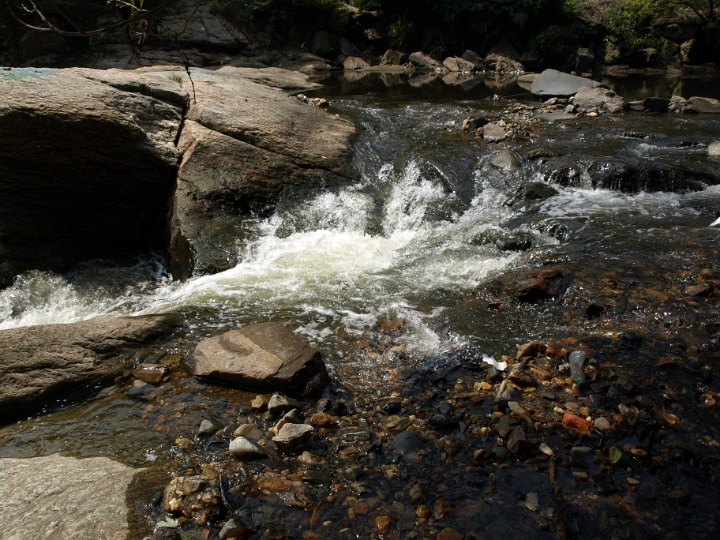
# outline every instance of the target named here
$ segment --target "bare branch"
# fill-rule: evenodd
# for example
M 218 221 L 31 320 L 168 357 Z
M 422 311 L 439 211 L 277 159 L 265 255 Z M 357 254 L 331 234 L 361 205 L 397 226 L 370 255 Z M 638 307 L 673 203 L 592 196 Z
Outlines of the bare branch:
M 34 25 L 23 20 L 15 13 L 15 9 L 10 5 L 9 0 L 5 1 L 13 17 L 21 24 L 25 27 L 33 30 L 40 31 L 53 32 L 66 37 L 89 37 L 118 29 L 149 18 L 170 6 L 179 0 L 168 0 L 161 5 L 151 10 L 144 10 L 120 22 L 91 30 L 85 30 L 67 31 L 59 28 L 49 20 L 42 10 L 39 9 L 35 0 L 26 0 L 33 8 L 28 8 L 25 4 L 20 5 L 23 10 L 38 17 L 44 26 L 40 26 Z M 64 14 L 49 2 L 45 2 L 50 6 L 68 21 L 73 27 L 78 28 Z M 205 0 L 197 0 L 200 3 Z

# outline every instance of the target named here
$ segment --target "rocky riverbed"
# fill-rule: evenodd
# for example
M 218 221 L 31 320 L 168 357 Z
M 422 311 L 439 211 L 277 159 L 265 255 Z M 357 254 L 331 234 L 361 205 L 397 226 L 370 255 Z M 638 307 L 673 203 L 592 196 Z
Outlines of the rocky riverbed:
M 125 470 L 87 460 L 88 468 L 103 466 L 117 474 L 116 493 L 127 494 L 127 530 L 118 498 L 96 506 L 120 517 L 87 513 L 114 538 L 492 538 L 502 536 L 540 538 L 610 537 L 631 538 L 715 537 L 719 526 L 715 510 L 720 499 L 717 408 L 719 347 L 716 308 L 720 279 L 717 230 L 706 227 L 720 212 L 708 146 L 713 116 L 703 117 L 708 126 L 693 132 L 672 126 L 663 134 L 639 110 L 622 117 L 606 111 L 565 111 L 571 103 L 498 101 L 429 112 L 425 108 L 408 120 L 431 156 L 438 138 L 483 152 L 486 188 L 502 184 L 502 227 L 475 230 L 470 245 L 514 256 L 512 265 L 486 277 L 473 287 L 450 290 L 447 284 L 419 290 L 411 301 L 443 306 L 424 317 L 427 328 L 446 338 L 444 351 L 417 349 L 417 320 L 389 313 L 361 330 L 340 324 L 303 338 L 333 344 L 322 350 L 332 380 L 320 399 L 244 390 L 204 382 L 193 377 L 192 349 L 226 327 L 228 318 L 246 323 L 251 315 L 219 317 L 223 301 L 180 310 L 182 322 L 169 333 L 142 337 L 143 346 L 116 358 L 102 356 L 116 338 L 110 333 L 82 348 L 88 362 L 109 368 L 110 384 L 85 378 L 70 384 L 86 384 L 77 395 L 62 393 L 42 413 L 0 428 L 0 457 L 34 459 L 60 451 L 81 458 L 109 456 L 139 470 L 131 483 Z M 85 493 L 60 485 L 69 497 L 52 501 L 56 523 L 72 521 L 72 508 L 82 500 L 97 500 L 97 479 L 88 478 Z M 577 206 L 615 205 L 629 216 L 608 213 L 562 214 L 545 202 L 557 196 L 582 197 Z M 2 521 L 13 524 L 9 538 L 28 538 L 36 532 L 3 518 L 23 506 L 23 489 L 3 494 Z M 504 140 L 491 142 L 462 122 L 479 112 L 507 131 Z M 427 166 L 427 176 L 407 182 L 423 189 L 426 179 L 440 177 L 444 201 L 461 192 L 462 183 Z M 618 147 L 663 153 L 658 163 L 619 153 L 609 160 L 605 150 Z M 581 375 L 572 376 L 568 360 L 573 350 L 586 353 Z M 569 117 L 548 122 L 540 115 L 560 111 Z M 298 326 L 297 316 L 280 310 L 278 314 Z M 609 196 L 607 204 L 592 198 L 597 192 Z M 385 142 L 366 127 L 374 143 Z M 328 114 L 347 114 L 347 109 L 330 109 Z M 302 227 L 281 234 L 290 239 Z M 646 140 L 663 143 L 648 150 Z M 449 211 L 433 209 L 444 220 Z

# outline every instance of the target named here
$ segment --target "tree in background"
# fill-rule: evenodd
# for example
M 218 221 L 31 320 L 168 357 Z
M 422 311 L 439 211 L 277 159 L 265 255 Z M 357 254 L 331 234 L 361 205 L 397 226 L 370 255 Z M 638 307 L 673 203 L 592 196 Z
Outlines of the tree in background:
M 527 32 L 537 28 L 561 14 L 564 0 L 448 0 L 440 2 L 435 0 L 354 0 L 352 4 L 362 9 L 378 11 L 391 46 L 407 50 L 419 49 L 428 51 L 437 48 L 446 48 L 450 52 L 457 52 L 466 47 L 474 47 L 483 51 L 504 37 L 523 43 L 527 40 Z

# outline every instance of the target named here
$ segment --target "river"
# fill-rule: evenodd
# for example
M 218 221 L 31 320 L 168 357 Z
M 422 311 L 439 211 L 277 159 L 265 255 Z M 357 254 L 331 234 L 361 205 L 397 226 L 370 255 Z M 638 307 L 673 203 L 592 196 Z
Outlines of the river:
M 461 359 L 503 355 L 532 339 L 577 331 L 576 322 L 533 307 L 506 317 L 458 308 L 476 288 L 508 272 L 537 264 L 580 263 L 625 275 L 681 272 L 690 266 L 688 246 L 713 250 L 720 233 L 707 227 L 720 213 L 720 187 L 694 181 L 716 178 L 720 160 L 707 156 L 707 146 L 720 135 L 720 118 L 715 116 L 649 115 L 634 113 L 595 119 L 589 118 L 538 128 L 538 138 L 527 137 L 505 144 L 519 156 L 520 166 L 506 170 L 490 164 L 501 147 L 460 132 L 461 122 L 471 114 L 497 115 L 516 101 L 496 98 L 498 88 L 482 86 L 444 89 L 404 86 L 385 88 L 376 79 L 372 84 L 344 83 L 324 90 L 331 101 L 330 113 L 350 117 L 360 128 L 352 149 L 357 181 L 327 188 L 305 198 L 281 200 L 272 217 L 247 219 L 244 236 L 225 248 L 237 252 L 239 262 L 233 269 L 180 282 L 171 279 L 159 254 L 133 261 L 88 261 L 65 275 L 30 271 L 0 293 L 0 328 L 75 321 L 101 316 L 177 313 L 184 315 L 185 329 L 165 351 L 179 362 L 195 342 L 220 330 L 266 320 L 282 321 L 323 352 L 338 392 L 367 400 L 407 396 L 409 381 L 440 371 Z M 202 384 L 178 369 L 170 382 L 139 394 L 122 385 L 99 391 L 96 397 L 76 403 L 71 397 L 43 415 L 0 429 L 0 457 L 28 457 L 61 451 L 80 456 L 109 455 L 135 466 L 178 463 L 175 439 L 192 433 L 207 415 L 227 416 L 229 407 L 246 407 L 252 395 Z M 606 176 L 618 180 L 605 186 L 593 185 L 591 172 L 620 165 L 646 174 Z M 518 190 L 532 182 L 552 184 L 553 194 L 536 199 L 517 199 Z M 547 159 L 528 159 L 531 150 L 552 148 Z M 652 173 L 659 168 L 686 171 L 678 177 Z M 393 335 L 386 330 L 397 322 L 403 330 Z M 521 96 L 523 105 L 538 106 L 529 96 Z

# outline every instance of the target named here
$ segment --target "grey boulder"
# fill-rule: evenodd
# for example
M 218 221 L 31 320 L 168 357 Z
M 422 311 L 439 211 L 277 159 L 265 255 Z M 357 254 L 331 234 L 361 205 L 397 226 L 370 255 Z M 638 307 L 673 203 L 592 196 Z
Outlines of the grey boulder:
M 531 92 L 538 97 L 568 97 L 577 93 L 580 89 L 585 87 L 594 88 L 600 86 L 600 83 L 587 78 L 572 75 L 551 69 L 547 69 L 540 74 L 533 82 L 531 86 Z

